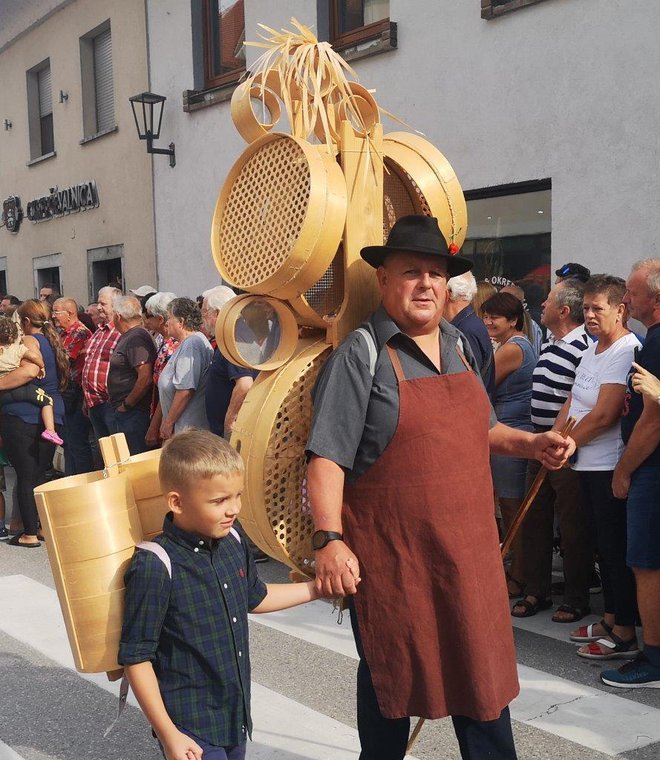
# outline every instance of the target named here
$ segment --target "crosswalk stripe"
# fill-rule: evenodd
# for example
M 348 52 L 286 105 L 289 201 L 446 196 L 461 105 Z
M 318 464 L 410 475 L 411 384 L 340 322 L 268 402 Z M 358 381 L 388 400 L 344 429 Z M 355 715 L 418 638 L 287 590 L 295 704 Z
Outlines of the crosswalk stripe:
M 530 667 L 519 665 L 521 693 L 510 707 L 514 719 L 611 756 L 660 741 L 660 711 L 625 698 L 563 679 Z M 272 757 L 269 748 L 294 749 L 299 755 L 315 760 L 339 760 L 355 756 L 358 745 L 356 730 L 258 684 L 254 684 L 253 709 L 256 726 L 252 756 L 256 759 Z M 6 634 L 24 642 L 64 667 L 75 669 L 55 591 L 25 576 L 15 575 L 0 578 L 0 596 L 4 611 L 0 627 Z M 251 622 L 269 627 L 307 642 L 353 659 L 357 658 L 348 618 L 338 627 L 336 616 L 328 602 L 318 601 L 280 612 L 251 617 Z M 108 682 L 104 674 L 78 674 L 114 695 L 118 685 Z M 314 740 L 300 728 L 314 724 Z M 16 760 L 16 756 L 9 755 L 6 760 Z M 135 704 L 132 694 L 129 699 Z
M 0 741 L 0 760 L 24 760 L 24 758 L 13 750 L 12 748 Z

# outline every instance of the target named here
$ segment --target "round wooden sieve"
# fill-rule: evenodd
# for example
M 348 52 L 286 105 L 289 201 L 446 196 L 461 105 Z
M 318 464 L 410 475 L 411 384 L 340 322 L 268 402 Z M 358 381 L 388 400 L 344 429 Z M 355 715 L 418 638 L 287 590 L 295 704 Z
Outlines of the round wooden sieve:
M 287 300 L 295 298 L 312 286 L 328 268 L 340 242 L 346 217 L 347 201 L 346 184 L 340 167 L 324 146 L 314 146 L 302 139 L 279 133 L 263 135 L 249 146 L 234 165 L 220 193 L 213 217 L 211 242 L 214 259 L 222 278 L 237 288 L 261 295 L 270 295 Z

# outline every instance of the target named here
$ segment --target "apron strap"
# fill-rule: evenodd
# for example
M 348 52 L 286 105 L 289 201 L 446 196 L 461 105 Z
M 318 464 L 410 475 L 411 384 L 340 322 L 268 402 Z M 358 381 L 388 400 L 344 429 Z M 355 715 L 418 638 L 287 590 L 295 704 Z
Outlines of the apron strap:
M 468 372 L 474 372 L 473 367 L 469 363 L 465 355 L 458 346 L 456 343 L 456 350 L 459 357 L 466 368 Z
M 386 344 L 386 348 L 391 361 L 393 366 L 397 381 L 400 384 L 406 380 L 399 357 L 395 349 L 394 349 L 388 344 Z

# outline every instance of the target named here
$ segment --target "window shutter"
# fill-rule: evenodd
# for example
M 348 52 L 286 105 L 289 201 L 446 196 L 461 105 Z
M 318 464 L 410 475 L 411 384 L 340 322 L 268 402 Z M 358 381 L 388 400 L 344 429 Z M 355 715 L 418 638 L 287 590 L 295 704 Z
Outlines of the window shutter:
M 112 48 L 111 31 L 109 29 L 95 37 L 93 43 L 96 113 L 97 131 L 100 132 L 115 127 L 113 78 L 112 69 Z
M 50 67 L 47 67 L 38 72 L 39 113 L 40 118 L 52 114 L 52 102 L 51 79 L 51 74 Z

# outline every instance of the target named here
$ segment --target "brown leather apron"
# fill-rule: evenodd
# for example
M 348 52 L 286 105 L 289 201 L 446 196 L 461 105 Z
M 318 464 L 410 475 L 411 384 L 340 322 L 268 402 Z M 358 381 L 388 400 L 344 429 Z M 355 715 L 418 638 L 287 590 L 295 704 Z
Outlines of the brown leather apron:
M 490 407 L 485 391 L 472 372 L 406 380 L 396 352 L 387 345 L 398 382 L 400 409 L 396 433 L 381 456 L 365 473 L 345 488 L 344 525 L 345 541 L 358 557 L 362 581 L 354 598 L 362 642 L 382 714 L 390 719 L 414 715 L 432 719 L 461 714 L 479 720 L 494 720 L 519 691 L 509 605 L 495 519 L 488 442 Z

